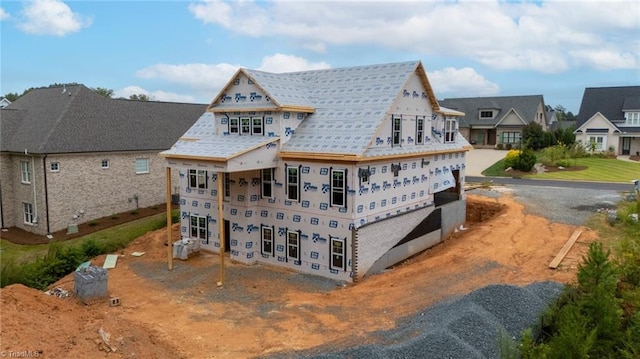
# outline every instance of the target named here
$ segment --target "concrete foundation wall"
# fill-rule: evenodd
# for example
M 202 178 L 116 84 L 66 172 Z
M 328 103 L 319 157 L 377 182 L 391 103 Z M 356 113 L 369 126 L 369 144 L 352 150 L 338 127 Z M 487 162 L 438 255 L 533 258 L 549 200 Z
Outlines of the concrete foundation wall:
M 446 239 L 455 229 L 466 222 L 466 197 L 461 200 L 452 202 L 444 205 L 440 207 L 442 211 L 442 234 L 441 232 L 442 239 Z

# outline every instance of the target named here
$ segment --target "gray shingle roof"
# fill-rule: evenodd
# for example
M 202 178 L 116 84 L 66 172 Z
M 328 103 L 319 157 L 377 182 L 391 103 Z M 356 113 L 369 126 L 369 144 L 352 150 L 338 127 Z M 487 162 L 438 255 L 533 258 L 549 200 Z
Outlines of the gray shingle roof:
M 525 121 L 529 123 L 535 118 L 540 102 L 544 106 L 543 95 L 526 95 L 524 96 L 479 97 L 467 98 L 449 98 L 439 101 L 441 106 L 464 112 L 465 116 L 461 118 L 460 127 L 489 126 L 494 126 L 512 109 Z M 481 109 L 491 110 L 499 110 L 497 115 L 492 119 L 479 119 L 479 113 Z
M 577 128 L 581 126 L 594 115 L 599 112 L 609 120 L 614 123 L 624 121 L 624 117 L 623 110 L 640 110 L 640 86 L 626 86 L 624 87 L 610 87 L 586 88 L 584 92 L 579 112 L 577 118 Z
M 64 153 L 159 150 L 170 148 L 182 134 L 190 128 L 206 109 L 206 104 L 194 104 L 159 102 L 151 101 L 147 102 L 105 98 L 82 85 L 34 89 L 0 111 L 1 141 L 0 151 L 40 153 Z

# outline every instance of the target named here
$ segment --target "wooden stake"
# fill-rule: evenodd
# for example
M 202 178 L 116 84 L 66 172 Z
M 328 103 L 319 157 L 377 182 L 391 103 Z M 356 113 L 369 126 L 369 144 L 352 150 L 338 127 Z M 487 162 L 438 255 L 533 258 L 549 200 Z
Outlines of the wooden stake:
M 550 268 L 555 269 L 556 269 L 572 247 L 573 245 L 581 234 L 581 230 L 575 230 L 571 237 L 568 240 L 560 251 L 552 261 L 549 265 Z
M 168 269 L 171 270 L 173 269 L 173 255 L 172 230 L 172 225 L 171 202 L 171 168 L 166 166 L 166 205 L 167 227 L 166 226 L 167 234 L 167 249 Z

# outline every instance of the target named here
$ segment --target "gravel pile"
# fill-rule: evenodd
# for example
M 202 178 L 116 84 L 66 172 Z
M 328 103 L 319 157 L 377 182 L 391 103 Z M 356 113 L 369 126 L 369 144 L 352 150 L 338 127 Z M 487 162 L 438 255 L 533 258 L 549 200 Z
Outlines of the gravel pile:
M 563 285 L 553 282 L 538 282 L 525 287 L 519 287 L 507 285 L 492 285 L 475 291 L 456 300 L 441 302 L 411 317 L 401 320 L 395 330 L 376 332 L 371 335 L 371 341 L 377 344 L 357 346 L 340 351 L 335 344 L 329 344 L 303 352 L 283 353 L 269 358 L 314 358 L 323 359 L 346 358 L 365 358 L 369 359 L 388 358 L 499 358 L 498 341 L 501 332 L 517 340 L 521 332 L 535 323 L 539 315 L 560 293 Z

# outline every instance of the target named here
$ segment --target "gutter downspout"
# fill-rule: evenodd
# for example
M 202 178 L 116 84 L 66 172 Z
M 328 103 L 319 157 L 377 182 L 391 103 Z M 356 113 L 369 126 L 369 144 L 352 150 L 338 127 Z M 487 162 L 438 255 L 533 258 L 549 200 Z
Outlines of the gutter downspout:
M 2 186 L 0 182 L 0 228 L 3 229 L 5 228 L 4 221 L 4 213 L 2 201 Z
M 44 187 L 45 207 L 46 219 L 47 235 L 51 234 L 50 229 L 49 211 L 48 196 L 48 190 L 47 177 L 46 172 L 47 174 L 47 169 L 46 162 L 47 154 L 44 154 L 43 161 L 43 171 Z
M 33 198 L 34 206 L 33 204 L 34 211 L 32 219 L 32 224 L 33 224 L 37 225 L 39 219 L 38 216 L 39 213 L 37 203 L 37 188 L 35 164 L 35 159 L 33 155 L 31 155 L 32 165 L 31 167 L 33 172 L 32 186 L 33 188 Z M 27 154 L 27 150 L 25 148 L 25 154 Z M 35 223 L 33 223 L 33 219 L 36 219 Z

